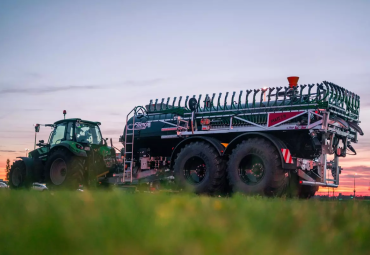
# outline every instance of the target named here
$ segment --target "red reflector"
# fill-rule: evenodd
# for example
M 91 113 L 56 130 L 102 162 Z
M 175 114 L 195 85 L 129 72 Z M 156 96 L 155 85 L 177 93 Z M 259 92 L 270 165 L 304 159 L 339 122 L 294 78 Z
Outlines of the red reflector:
M 201 125 L 209 125 L 210 123 L 210 119 L 201 119 Z
M 337 155 L 341 155 L 342 151 L 342 149 L 341 148 L 337 148 Z
M 302 182 L 300 179 L 299 184 L 303 184 L 303 180 Z

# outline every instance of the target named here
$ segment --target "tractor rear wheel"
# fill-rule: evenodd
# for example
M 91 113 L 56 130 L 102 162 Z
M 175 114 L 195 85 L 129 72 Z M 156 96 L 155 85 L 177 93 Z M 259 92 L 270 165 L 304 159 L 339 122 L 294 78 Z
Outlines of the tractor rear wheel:
M 177 155 L 174 166 L 174 171 L 175 181 L 178 187 L 197 194 L 208 194 L 212 195 L 221 191 L 224 187 L 226 177 L 225 172 L 225 162 L 216 150 L 210 144 L 203 142 L 192 142 L 194 143 L 187 144 Z
M 26 167 L 24 162 L 20 160 L 14 162 L 10 169 L 9 176 L 9 187 L 12 189 L 20 189 L 24 188 L 29 189 L 32 185 L 32 181 L 28 178 L 26 170 Z
M 74 155 L 70 152 L 64 149 L 57 149 L 51 154 L 47 162 L 46 167 L 46 174 L 45 172 L 47 186 L 52 189 L 61 188 L 76 190 L 80 187 L 78 186 L 83 183 L 84 158 L 79 157 Z
M 264 139 L 258 138 L 251 138 L 240 143 L 232 152 L 229 158 L 227 172 L 230 185 L 234 192 L 240 192 L 246 194 L 256 194 L 270 196 L 281 196 L 285 194 L 289 179 L 286 171 L 282 169 L 281 164 L 280 156 L 274 145 Z

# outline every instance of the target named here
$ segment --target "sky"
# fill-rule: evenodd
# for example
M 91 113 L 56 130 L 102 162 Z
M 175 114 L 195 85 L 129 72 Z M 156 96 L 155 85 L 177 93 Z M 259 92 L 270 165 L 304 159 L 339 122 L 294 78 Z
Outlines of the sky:
M 0 0 L 0 178 L 2 178 L 7 157 L 12 161 L 17 157 L 25 155 L 25 148 L 33 150 L 35 123 L 51 123 L 63 118 L 62 111 L 67 109 L 67 116 L 100 121 L 103 135 L 113 139 L 116 147 L 123 147 L 117 142 L 124 128 L 126 115 L 134 106 L 147 104 L 150 99 L 252 89 L 268 86 L 287 86 L 287 76 L 300 76 L 300 84 L 317 83 L 326 79 L 361 95 L 361 125 L 365 134 L 354 147 L 359 154 L 340 160 L 344 169 L 341 178 L 341 186 L 335 192 L 349 193 L 353 192 L 353 177 L 356 173 L 356 194 L 370 194 L 370 159 L 369 154 L 370 140 L 367 136 L 370 130 L 369 112 L 370 108 L 370 15 L 370 1 L 365 0 L 289 1 L 201 0 L 143 0 L 119 1 L 71 0 L 57 1 L 35 0 Z M 43 127 L 37 138 L 47 140 L 50 129 Z

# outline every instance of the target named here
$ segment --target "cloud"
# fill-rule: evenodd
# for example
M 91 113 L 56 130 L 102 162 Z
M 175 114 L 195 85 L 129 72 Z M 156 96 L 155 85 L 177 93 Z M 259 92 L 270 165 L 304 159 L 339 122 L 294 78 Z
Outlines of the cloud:
M 119 83 L 111 84 L 91 85 L 73 86 L 75 85 L 63 86 L 45 86 L 39 85 L 38 87 L 26 88 L 9 88 L 0 90 L 0 95 L 9 94 L 41 94 L 58 92 L 62 91 L 81 90 L 88 90 L 103 89 L 120 87 L 127 86 L 137 86 L 142 87 L 153 86 L 158 84 L 164 80 L 160 78 L 155 79 L 145 80 L 129 80 Z M 7 87 L 13 87 L 15 86 L 9 85 Z
M 356 166 L 348 167 L 347 169 L 351 171 L 353 171 L 359 169 L 363 170 L 370 171 L 370 166 L 362 165 L 358 165 Z
M 33 79 L 39 79 L 43 77 L 43 75 L 37 72 L 28 72 L 24 73 L 25 77 Z
M 45 111 L 45 109 L 22 109 L 22 111 Z
M 0 115 L 0 119 L 2 119 L 14 113 L 15 111 L 16 110 L 11 110 L 9 111 L 4 114 Z
M 138 86 L 143 87 L 157 85 L 165 80 L 161 78 L 155 78 L 157 79 L 143 80 L 129 80 L 125 81 L 122 83 L 123 85 L 134 86 Z
M 104 137 L 111 135 L 121 135 L 123 132 L 123 128 L 121 129 L 112 129 L 104 130 L 104 129 L 102 130 L 103 136 L 106 136 Z
M 12 88 L 0 90 L 0 94 L 36 94 L 49 93 L 63 91 L 78 90 L 87 89 L 91 90 L 92 89 L 97 89 L 102 88 L 101 86 L 91 85 L 87 85 L 85 86 L 68 86 L 52 87 L 44 86 L 36 88 Z

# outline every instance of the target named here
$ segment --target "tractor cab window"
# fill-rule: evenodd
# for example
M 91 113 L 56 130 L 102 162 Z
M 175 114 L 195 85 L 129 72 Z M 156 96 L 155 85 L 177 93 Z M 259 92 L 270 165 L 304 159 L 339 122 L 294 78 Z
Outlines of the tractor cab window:
M 85 143 L 99 145 L 102 141 L 102 139 L 99 127 L 96 125 L 91 124 L 87 123 L 76 123 L 76 141 L 81 143 Z
M 66 136 L 66 140 L 71 141 L 73 141 L 73 124 L 74 124 L 73 122 L 69 122 L 67 127 Z
M 60 141 L 64 140 L 66 127 L 66 123 L 62 123 L 58 125 L 57 125 L 52 133 L 52 135 L 50 139 L 50 145 L 52 145 L 60 143 Z

